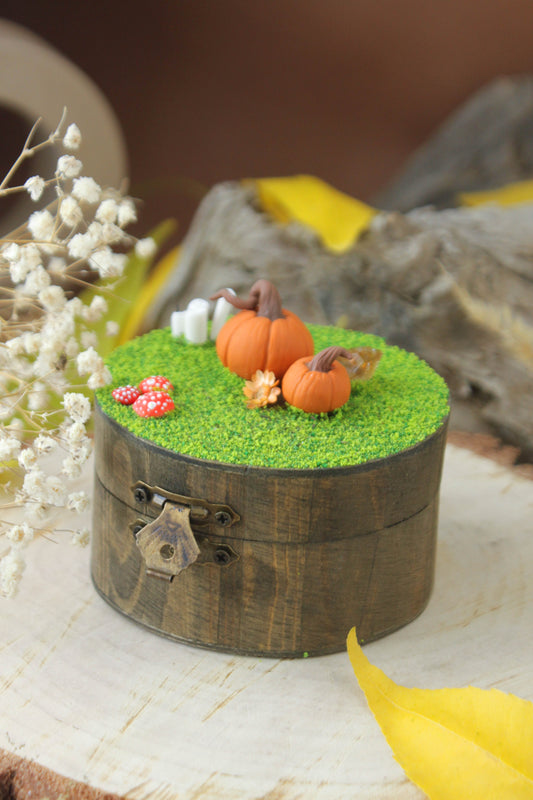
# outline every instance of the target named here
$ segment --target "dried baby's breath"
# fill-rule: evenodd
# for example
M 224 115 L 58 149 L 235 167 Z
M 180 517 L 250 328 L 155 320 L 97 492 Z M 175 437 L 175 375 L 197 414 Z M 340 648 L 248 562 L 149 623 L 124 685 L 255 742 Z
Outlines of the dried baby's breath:
M 4 490 L 0 500 L 0 594 L 13 595 L 24 569 L 26 548 L 38 533 L 51 532 L 50 512 L 61 508 L 75 515 L 86 510 L 88 496 L 69 487 L 91 454 L 91 442 L 85 427 L 91 417 L 91 404 L 85 393 L 86 388 L 100 388 L 110 381 L 110 374 L 98 352 L 96 335 L 89 328 L 107 312 L 107 302 L 98 292 L 88 304 L 79 296 L 80 289 L 96 278 L 109 279 L 104 291 L 109 291 L 124 269 L 127 251 L 136 241 L 123 230 L 137 218 L 133 200 L 114 189 L 103 188 L 91 177 L 83 174 L 83 164 L 73 153 L 79 149 L 83 136 L 74 122 L 65 129 L 65 113 L 56 128 L 48 137 L 36 142 L 38 123 L 32 128 L 16 161 L 0 183 L 0 197 L 20 192 L 27 194 L 36 205 L 26 222 L 0 239 L 0 489 Z M 58 156 L 53 176 L 32 175 L 21 186 L 15 183 L 19 167 L 44 147 L 67 151 Z M 86 544 L 89 532 L 72 525 L 72 542 Z M 150 245 L 143 239 L 141 251 Z

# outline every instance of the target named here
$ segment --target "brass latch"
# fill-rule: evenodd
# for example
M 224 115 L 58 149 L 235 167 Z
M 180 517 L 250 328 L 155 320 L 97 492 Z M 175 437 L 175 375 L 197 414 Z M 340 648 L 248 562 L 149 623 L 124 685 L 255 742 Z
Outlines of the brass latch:
M 132 487 L 135 502 L 144 506 L 144 511 L 160 511 L 158 518 L 147 523 L 139 519 L 131 526 L 138 546 L 145 561 L 147 574 L 170 581 L 183 570 L 196 561 L 200 564 L 214 563 L 220 566 L 227 566 L 239 557 L 227 543 L 214 543 L 201 531 L 202 527 L 211 522 L 223 528 L 229 527 L 240 519 L 239 515 L 230 507 L 224 504 L 214 504 L 204 500 L 171 493 L 140 481 Z M 190 523 L 200 527 L 196 536 Z

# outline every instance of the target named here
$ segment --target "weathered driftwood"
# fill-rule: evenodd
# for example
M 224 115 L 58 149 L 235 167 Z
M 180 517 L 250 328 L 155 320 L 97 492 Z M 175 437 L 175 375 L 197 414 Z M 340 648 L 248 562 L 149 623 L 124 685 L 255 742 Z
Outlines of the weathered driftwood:
M 454 398 L 451 426 L 475 431 L 490 432 L 519 447 L 526 458 L 533 456 L 533 204 L 504 209 L 491 208 L 436 210 L 422 208 L 404 215 L 397 213 L 378 214 L 370 231 L 346 255 L 338 256 L 326 251 L 311 233 L 296 224 L 281 228 L 257 208 L 252 191 L 234 183 L 215 186 L 201 205 L 183 247 L 182 255 L 166 307 L 159 313 L 158 324 L 167 324 L 171 310 L 185 305 L 194 296 L 208 296 L 223 285 L 245 294 L 257 277 L 267 277 L 277 284 L 286 306 L 310 322 L 338 324 L 383 335 L 389 341 L 419 354 L 448 380 Z
M 373 199 L 378 208 L 404 211 L 430 204 L 441 208 L 455 205 L 458 193 L 492 188 L 533 176 L 533 76 L 501 78 L 478 91 L 452 114 L 426 144 L 419 149 L 390 184 Z
M 323 247 L 312 231 L 294 223 L 282 228 L 259 208 L 253 188 L 226 182 L 215 187 L 202 202 L 183 245 L 181 257 L 162 302 L 153 311 L 150 325 L 167 325 L 171 311 L 185 305 L 193 296 L 207 296 L 224 285 L 244 294 L 258 277 L 267 277 L 277 284 L 285 305 L 309 322 L 337 324 L 376 333 L 424 358 L 448 380 L 453 396 L 451 427 L 493 434 L 521 449 L 523 459 L 533 459 L 533 206 L 434 209 L 426 206 L 407 212 L 382 212 L 375 218 L 371 228 L 347 254 L 334 255 Z M 529 176 L 533 163 L 533 152 L 526 133 L 533 128 L 533 78 L 499 82 L 474 98 L 423 152 L 389 196 L 408 208 L 410 202 L 453 198 L 458 190 L 487 188 L 491 184 Z M 409 182 L 419 176 L 418 190 L 409 195 Z M 454 147 L 464 140 L 456 156 Z

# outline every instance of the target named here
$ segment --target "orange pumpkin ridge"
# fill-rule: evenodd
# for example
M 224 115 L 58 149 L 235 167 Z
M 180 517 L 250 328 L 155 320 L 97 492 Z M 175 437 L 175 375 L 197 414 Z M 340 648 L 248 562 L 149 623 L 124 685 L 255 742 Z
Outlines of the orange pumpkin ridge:
M 346 403 L 350 396 L 351 390 L 351 382 L 347 371 L 341 363 L 335 360 L 337 356 L 345 356 L 347 352 L 344 348 L 336 347 L 330 347 L 322 351 L 310 360 L 306 357 L 301 358 L 291 365 L 283 377 L 282 386 L 282 392 L 285 399 L 289 404 L 309 413 L 323 413 L 332 411 Z
M 271 371 L 280 379 L 291 364 L 301 356 L 313 357 L 314 347 L 312 336 L 308 328 L 296 314 L 282 308 L 280 295 L 275 286 L 264 278 L 254 283 L 246 300 L 241 299 L 224 289 L 212 295 L 211 300 L 223 297 L 234 306 L 242 310 L 237 315 L 226 322 L 218 335 L 216 345 L 217 353 L 222 363 L 232 371 L 248 381 L 258 369 Z

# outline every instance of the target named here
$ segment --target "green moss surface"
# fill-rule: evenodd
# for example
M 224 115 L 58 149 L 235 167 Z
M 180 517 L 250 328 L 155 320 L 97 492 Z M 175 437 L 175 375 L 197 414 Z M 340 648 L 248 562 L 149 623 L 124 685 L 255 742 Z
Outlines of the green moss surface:
M 107 361 L 113 377 L 113 383 L 97 392 L 98 402 L 105 413 L 136 435 L 164 447 L 189 456 L 226 463 L 276 468 L 307 469 L 355 465 L 397 453 L 423 440 L 439 428 L 448 412 L 448 389 L 442 378 L 414 354 L 386 344 L 378 337 L 338 328 L 309 325 L 315 344 L 315 353 L 331 344 L 347 347 L 370 346 L 382 349 L 383 356 L 373 377 L 367 382 L 355 384 L 347 405 L 332 414 L 310 415 L 286 405 L 247 410 L 243 391 L 244 381 L 221 365 L 212 342 L 197 346 L 171 336 L 169 328 L 155 330 L 116 349 Z M 173 398 L 177 409 L 160 419 L 142 419 L 130 407 L 120 405 L 111 396 L 112 389 L 125 384 L 137 385 L 142 379 L 154 374 L 166 375 L 174 385 Z

